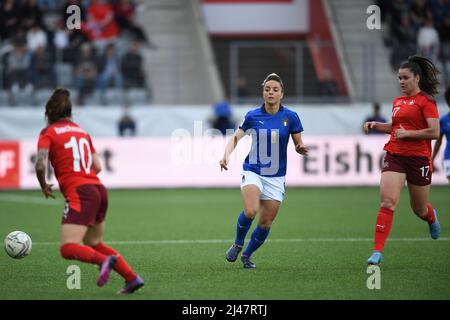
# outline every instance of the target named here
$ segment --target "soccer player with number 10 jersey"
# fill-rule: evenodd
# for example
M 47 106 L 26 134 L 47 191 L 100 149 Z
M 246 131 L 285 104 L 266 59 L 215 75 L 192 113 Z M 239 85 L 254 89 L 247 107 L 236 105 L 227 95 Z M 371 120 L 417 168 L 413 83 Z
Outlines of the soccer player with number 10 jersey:
M 70 99 L 70 91 L 59 87 L 53 93 L 46 105 L 45 115 L 48 123 L 47 127 L 42 130 L 39 137 L 37 162 L 35 167 L 37 178 L 44 196 L 55 198 L 52 192 L 52 185 L 46 182 L 45 174 L 48 166 L 48 158 L 53 166 L 60 189 L 66 200 L 61 228 L 61 242 L 60 251 L 61 257 L 99 265 L 100 269 L 97 285 L 101 287 L 107 283 L 112 268 L 125 279 L 125 286 L 118 292 L 124 294 L 132 293 L 144 285 L 143 279 L 132 270 L 125 260 L 117 251 L 103 243 L 103 236 L 105 225 L 105 220 L 108 204 L 108 197 L 106 189 L 97 176 L 101 169 L 101 164 L 90 137 L 80 126 L 71 120 L 72 106 Z

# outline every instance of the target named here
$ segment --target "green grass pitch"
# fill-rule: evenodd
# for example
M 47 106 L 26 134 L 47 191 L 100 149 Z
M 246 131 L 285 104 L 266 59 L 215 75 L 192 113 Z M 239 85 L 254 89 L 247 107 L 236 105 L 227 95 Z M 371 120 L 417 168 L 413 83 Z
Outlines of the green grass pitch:
M 243 269 L 239 260 L 232 264 L 225 261 L 224 254 L 234 239 L 236 219 L 242 207 L 239 189 L 119 190 L 110 190 L 105 242 L 117 249 L 146 281 L 145 286 L 134 295 L 120 296 L 115 293 L 124 283 L 115 272 L 106 287 L 96 288 L 97 267 L 90 265 L 62 259 L 59 254 L 59 228 L 63 205 L 62 195 L 57 192 L 57 200 L 45 200 L 38 191 L 0 192 L 0 238 L 15 230 L 25 231 L 32 237 L 33 247 L 30 255 L 22 260 L 15 260 L 8 257 L 4 251 L 0 251 L 0 299 L 153 299 L 158 300 L 273 299 L 277 300 L 322 299 L 450 299 L 450 188 L 445 186 L 431 188 L 431 201 L 438 211 L 442 228 L 441 239 L 434 241 L 429 237 L 427 225 L 411 212 L 406 188 L 402 194 L 401 203 L 395 214 L 392 230 L 384 251 L 385 262 L 381 265 L 381 289 L 369 290 L 366 285 L 368 277 L 366 261 L 371 251 L 374 226 L 379 203 L 377 188 L 288 188 L 285 200 L 271 230 L 268 241 L 253 255 L 257 268 L 252 270 Z M 66 285 L 69 275 L 65 272 L 72 263 L 81 267 L 81 290 L 69 290 Z

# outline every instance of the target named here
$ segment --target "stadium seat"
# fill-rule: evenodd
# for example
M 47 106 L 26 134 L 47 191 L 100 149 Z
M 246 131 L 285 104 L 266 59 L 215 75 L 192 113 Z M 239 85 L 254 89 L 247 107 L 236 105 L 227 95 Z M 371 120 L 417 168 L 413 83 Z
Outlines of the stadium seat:
M 0 90 L 0 107 L 9 106 L 9 95 L 8 91 L 4 90 Z
M 39 89 L 35 92 L 34 97 L 34 103 L 39 107 L 45 105 L 51 95 L 53 91 L 52 89 Z
M 104 102 L 108 105 L 122 105 L 124 101 L 124 94 L 123 90 L 113 89 L 106 89 L 104 93 Z
M 57 82 L 58 86 L 69 87 L 73 86 L 72 85 L 73 73 L 73 66 L 67 63 L 57 63 L 55 67 L 56 72 L 57 76 Z
M 102 93 L 97 90 L 91 94 L 87 95 L 84 101 L 84 105 L 89 106 L 99 106 L 103 104 L 101 94 Z
M 149 102 L 149 98 L 146 90 L 144 89 L 136 88 L 132 88 L 127 90 L 127 99 L 130 104 L 135 105 L 141 104 L 145 104 Z

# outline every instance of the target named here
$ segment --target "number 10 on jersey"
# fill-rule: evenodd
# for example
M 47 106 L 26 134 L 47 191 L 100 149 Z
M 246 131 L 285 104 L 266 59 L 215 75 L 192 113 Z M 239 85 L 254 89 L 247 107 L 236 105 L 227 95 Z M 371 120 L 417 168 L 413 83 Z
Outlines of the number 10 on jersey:
M 65 149 L 72 149 L 73 159 L 73 172 L 80 172 L 82 167 L 87 175 L 90 173 L 92 162 L 92 154 L 90 148 L 89 142 L 85 138 L 81 137 L 77 143 L 76 137 L 72 136 L 68 142 L 64 144 Z M 87 153 L 87 162 L 86 159 L 86 151 Z

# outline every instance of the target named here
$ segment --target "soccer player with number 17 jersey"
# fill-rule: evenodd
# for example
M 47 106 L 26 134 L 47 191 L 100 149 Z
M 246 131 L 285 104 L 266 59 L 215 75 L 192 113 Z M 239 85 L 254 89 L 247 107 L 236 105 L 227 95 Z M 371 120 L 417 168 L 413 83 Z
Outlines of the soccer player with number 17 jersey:
M 383 164 L 380 186 L 380 207 L 376 221 L 373 253 L 368 260 L 369 264 L 379 264 L 383 261 L 382 252 L 391 228 L 394 212 L 400 200 L 400 193 L 407 181 L 411 207 L 417 216 L 428 223 L 431 239 L 438 239 L 440 235 L 440 227 L 437 217 L 437 212 L 428 201 L 430 189 L 432 172 L 431 153 L 431 140 L 439 137 L 439 113 L 433 96 L 437 93 L 438 82 L 436 76 L 438 71 L 430 60 L 417 56 L 413 56 L 401 65 L 398 74 L 401 90 L 404 95 L 395 99 L 393 103 L 392 114 L 392 119 L 391 123 L 367 122 L 363 125 L 366 133 L 372 128 L 390 134 L 390 139 L 384 148 L 386 152 Z
M 66 200 L 61 228 L 61 241 L 60 252 L 63 258 L 76 260 L 99 265 L 101 270 L 96 284 L 101 287 L 107 283 L 112 268 L 125 279 L 125 286 L 118 292 L 124 294 L 132 293 L 144 285 L 143 279 L 133 271 L 124 259 L 117 251 L 103 243 L 103 237 L 108 200 L 107 191 L 96 175 L 101 169 L 101 164 L 90 137 L 82 128 L 71 120 L 71 110 L 70 91 L 60 88 L 55 90 L 46 105 L 46 117 L 49 125 L 40 132 L 38 144 L 38 153 L 36 165 L 36 174 L 44 196 L 55 198 L 52 192 L 52 184 L 47 184 L 45 176 L 49 157 L 59 184 L 60 189 Z

